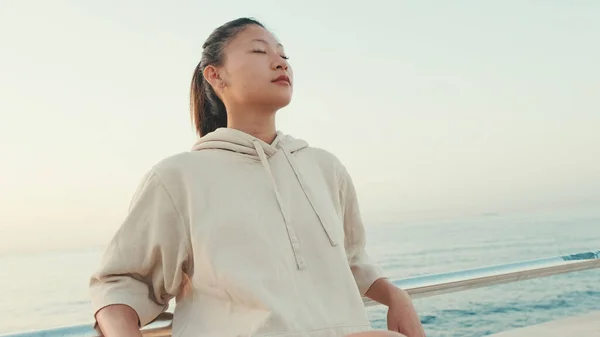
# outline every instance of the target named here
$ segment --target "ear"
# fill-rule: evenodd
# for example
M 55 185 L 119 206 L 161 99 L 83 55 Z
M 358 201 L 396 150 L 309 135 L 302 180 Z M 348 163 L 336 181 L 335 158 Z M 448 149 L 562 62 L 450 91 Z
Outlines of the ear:
M 223 79 L 221 78 L 219 69 L 214 66 L 210 65 L 205 67 L 203 74 L 204 78 L 208 81 L 215 91 L 219 92 L 222 91 L 225 85 Z

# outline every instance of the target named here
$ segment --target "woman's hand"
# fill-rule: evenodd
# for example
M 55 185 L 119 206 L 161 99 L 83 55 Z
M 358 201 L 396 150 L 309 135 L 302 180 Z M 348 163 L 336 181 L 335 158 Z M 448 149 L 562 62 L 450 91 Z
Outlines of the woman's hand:
M 425 333 L 422 325 L 408 293 L 392 284 L 389 280 L 383 278 L 375 281 L 365 295 L 375 301 L 384 305 L 388 306 L 387 323 L 388 330 L 400 333 L 408 337 L 425 337 Z
M 398 289 L 398 293 L 390 302 L 387 315 L 387 326 L 388 330 L 398 332 L 410 337 L 425 337 L 425 332 L 418 316 L 409 296 L 405 291 Z

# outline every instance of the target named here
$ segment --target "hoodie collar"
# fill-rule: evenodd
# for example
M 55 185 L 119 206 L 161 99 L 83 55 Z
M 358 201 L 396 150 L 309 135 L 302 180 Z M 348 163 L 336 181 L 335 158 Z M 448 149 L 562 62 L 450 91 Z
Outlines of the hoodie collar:
M 283 134 L 281 131 L 277 131 L 276 137 L 273 142 L 269 144 L 249 134 L 239 130 L 230 128 L 218 128 L 218 129 L 198 139 L 191 150 L 196 151 L 207 149 L 217 149 L 226 150 L 259 158 L 256 146 L 258 143 L 268 158 L 281 149 L 285 149 L 291 153 L 293 153 L 304 148 L 308 147 L 308 143 L 304 140 L 296 139 L 288 135 Z

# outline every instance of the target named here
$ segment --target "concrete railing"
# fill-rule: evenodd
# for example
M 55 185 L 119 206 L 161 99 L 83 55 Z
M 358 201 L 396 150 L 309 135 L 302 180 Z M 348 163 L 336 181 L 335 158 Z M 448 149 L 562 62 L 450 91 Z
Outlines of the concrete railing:
M 396 285 L 405 290 L 414 298 L 420 298 L 513 282 L 596 268 L 600 268 L 600 250 L 574 254 L 512 263 L 446 273 L 419 276 L 393 281 Z M 99 335 L 93 328 L 92 324 L 84 324 L 58 328 L 2 335 L 0 337 L 92 337 Z M 171 336 L 172 313 L 167 312 L 162 314 L 155 320 L 143 328 L 142 332 L 145 337 L 166 337 Z M 377 305 L 375 302 L 365 299 L 365 306 Z

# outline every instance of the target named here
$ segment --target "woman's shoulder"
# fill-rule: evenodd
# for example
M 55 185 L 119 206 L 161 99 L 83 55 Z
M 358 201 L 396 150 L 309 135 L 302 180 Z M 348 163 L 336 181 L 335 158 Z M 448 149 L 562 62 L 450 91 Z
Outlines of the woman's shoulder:
M 301 153 L 300 157 L 304 157 L 314 163 L 316 162 L 322 169 L 330 172 L 334 174 L 339 179 L 346 179 L 347 173 L 345 166 L 338 156 L 332 152 L 328 150 L 322 148 L 310 146 L 300 151 Z
M 313 160 L 319 161 L 321 163 L 331 165 L 336 167 L 341 164 L 340 159 L 332 152 L 328 150 L 318 147 L 310 146 L 298 151 L 302 156 L 306 156 Z
M 205 158 L 201 153 L 188 151 L 174 154 L 161 158 L 151 166 L 149 171 L 158 177 L 162 182 L 167 184 L 178 183 L 184 183 L 185 179 L 191 175 L 197 178 L 205 176 L 203 173 L 210 168 L 210 161 Z

